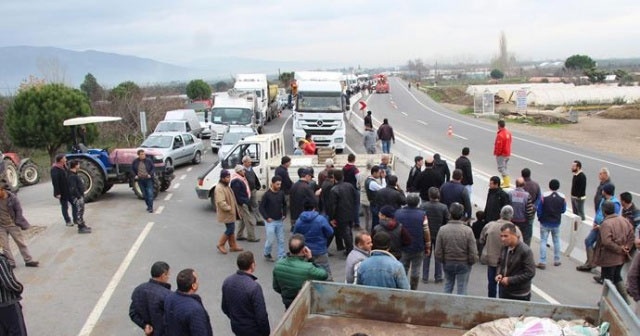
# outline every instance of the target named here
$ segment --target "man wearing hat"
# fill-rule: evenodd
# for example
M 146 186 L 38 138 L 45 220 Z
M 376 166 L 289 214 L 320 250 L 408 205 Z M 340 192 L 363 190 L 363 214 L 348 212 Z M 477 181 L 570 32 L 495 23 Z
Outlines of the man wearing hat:
M 389 251 L 391 244 L 391 237 L 385 232 L 377 232 L 373 238 L 373 249 L 371 252 L 370 257 L 363 260 L 357 270 L 357 284 L 371 286 L 400 289 L 410 289 L 409 282 L 403 266 Z
M 220 174 L 220 180 L 214 191 L 214 196 L 217 212 L 217 221 L 220 223 L 224 223 L 226 228 L 224 232 L 221 236 L 217 245 L 217 249 L 223 254 L 228 254 L 225 245 L 228 241 L 231 252 L 242 251 L 243 249 L 237 246 L 235 235 L 235 222 L 238 215 L 237 203 L 236 202 L 233 191 L 230 187 L 231 175 L 229 171 L 223 169 Z
M 292 229 L 301 213 L 304 211 L 304 206 L 305 202 L 313 202 L 317 203 L 313 189 L 310 184 L 310 183 L 313 178 L 313 174 L 310 168 L 304 168 L 298 169 L 299 180 L 293 184 L 290 190 L 290 217 Z
M 27 335 L 22 308 L 20 301 L 22 299 L 21 295 L 23 291 L 23 286 L 16 278 L 10 265 L 4 249 L 0 245 L 0 335 Z
M 5 248 L 5 255 L 11 267 L 16 267 L 16 262 L 9 248 L 9 236 L 11 236 L 18 247 L 27 267 L 37 267 L 40 262 L 33 260 L 25 241 L 21 230 L 26 230 L 31 226 L 23 215 L 21 206 L 17 197 L 7 190 L 9 187 L 3 178 L 0 182 L 0 246 Z
M 256 225 L 255 218 L 251 212 L 250 205 L 250 198 L 251 192 L 249 184 L 246 178 L 246 172 L 243 165 L 236 165 L 234 169 L 235 174 L 231 176 L 230 186 L 234 193 L 240 215 L 240 221 L 236 236 L 237 236 L 237 240 L 247 240 L 250 242 L 260 242 L 255 236 L 255 227 Z M 244 231 L 246 227 L 248 239 L 244 238 Z

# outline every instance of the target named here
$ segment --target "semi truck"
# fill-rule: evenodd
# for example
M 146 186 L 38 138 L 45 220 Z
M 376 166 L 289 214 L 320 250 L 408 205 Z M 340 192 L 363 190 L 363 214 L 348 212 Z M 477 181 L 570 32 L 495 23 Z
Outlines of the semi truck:
M 216 153 L 222 145 L 222 139 L 228 128 L 235 125 L 252 127 L 261 132 L 263 125 L 258 121 L 257 117 L 261 113 L 258 109 L 257 98 L 254 92 L 243 92 L 232 89 L 225 93 L 220 93 L 216 95 L 213 107 L 210 114 L 210 121 L 211 136 L 210 138 L 212 150 Z
M 316 335 L 330 336 L 337 335 L 352 335 L 358 333 L 369 335 L 417 336 L 424 335 L 483 335 L 478 333 L 465 333 L 480 324 L 510 317 L 530 316 L 558 320 L 584 320 L 599 325 L 607 321 L 610 335 L 621 336 L 640 335 L 640 322 L 617 291 L 612 283 L 606 280 L 598 307 L 573 306 L 469 296 L 463 296 L 439 293 L 392 289 L 348 284 L 312 281 L 305 284 L 272 333 L 271 336 Z M 496 335 L 494 331 L 490 335 Z
M 234 84 L 234 89 L 240 92 L 252 92 L 256 95 L 257 111 L 260 113 L 256 113 L 256 121 L 260 126 L 260 130 L 268 121 L 272 120 L 274 114 L 271 108 L 273 102 L 276 98 L 271 96 L 266 74 L 236 74 L 236 80 Z
M 242 164 L 242 158 L 247 155 L 251 157 L 253 169 L 263 189 L 258 194 L 258 200 L 270 183 L 271 177 L 274 176 L 275 170 L 281 163 L 281 159 L 285 154 L 283 133 L 268 133 L 248 137 L 241 141 L 231 148 L 226 156 L 221 158 L 219 162 L 214 163 L 198 176 L 197 183 L 195 190 L 199 199 L 210 200 L 215 211 L 215 203 L 213 199 L 214 191 L 222 170 L 233 170 L 236 165 Z M 289 175 L 294 182 L 298 179 L 297 170 L 302 167 L 312 167 L 316 176 L 319 172 L 325 168 L 324 161 L 319 161 L 317 154 L 316 155 L 291 156 L 291 164 L 289 168 Z M 382 154 L 356 154 L 356 160 L 355 165 L 362 171 L 366 171 L 366 164 L 370 161 L 376 164 L 380 163 Z M 347 162 L 347 154 L 333 155 L 334 167 L 343 167 Z M 395 160 L 391 154 L 390 166 L 393 171 L 395 165 Z
M 389 84 L 387 76 L 383 74 L 378 74 L 374 76 L 375 85 L 375 89 L 376 93 L 389 93 Z
M 341 82 L 343 75 L 338 72 L 324 72 L 302 71 L 295 73 L 295 92 L 291 93 L 296 95 L 293 111 L 293 148 L 296 148 L 299 140 L 310 134 L 314 142 L 320 147 L 333 147 L 339 154 L 346 148 L 345 117 L 345 112 L 351 110 Z

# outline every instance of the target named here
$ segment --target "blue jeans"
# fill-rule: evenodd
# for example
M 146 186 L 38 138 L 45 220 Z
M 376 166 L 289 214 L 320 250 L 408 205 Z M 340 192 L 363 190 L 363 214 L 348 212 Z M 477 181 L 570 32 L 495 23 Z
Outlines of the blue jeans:
M 390 148 L 391 140 L 381 140 L 382 150 L 383 153 L 390 153 Z
M 599 234 L 599 230 L 596 230 L 592 229 L 589 233 L 587 237 L 585 239 L 585 246 L 587 250 L 589 249 L 593 249 L 595 244 L 597 241 Z
M 235 231 L 235 222 L 231 222 L 229 223 L 225 223 L 225 235 L 230 236 L 234 235 Z
M 265 222 L 266 240 L 264 250 L 264 256 L 268 256 L 271 255 L 273 240 L 277 240 L 278 259 L 286 257 L 285 250 L 285 245 L 284 224 L 282 220 L 273 220 L 270 222 Z
M 425 281 L 429 279 L 429 275 L 430 261 L 433 256 L 435 261 L 434 270 L 434 280 L 442 280 L 443 267 L 442 262 L 435 258 L 432 252 L 431 256 L 426 256 L 423 260 L 423 267 L 422 271 L 423 275 L 422 279 Z M 432 251 L 435 251 L 435 240 L 436 239 L 432 238 Z
M 68 206 L 70 202 L 72 209 L 72 213 L 73 223 L 77 223 L 78 220 L 77 215 L 77 208 L 76 206 L 71 199 L 63 196 L 60 196 L 59 200 L 61 207 L 62 214 L 65 221 L 67 223 L 71 222 L 71 219 L 68 213 Z
M 488 292 L 488 297 L 495 298 L 497 297 L 497 283 L 495 280 L 495 278 L 497 274 L 497 267 L 487 266 L 487 274 L 488 288 L 487 286 Z
M 421 269 L 425 255 L 424 251 L 418 251 L 420 252 L 408 253 L 403 252 L 400 260 L 404 267 L 406 274 L 411 278 L 419 279 L 420 277 Z M 411 272 L 409 275 L 409 270 Z
M 454 284 L 457 284 L 457 295 L 467 295 L 467 288 L 471 266 L 466 262 L 449 261 L 444 263 L 443 262 L 443 266 L 445 278 L 444 292 L 450 294 L 453 292 Z
M 152 178 L 149 178 L 145 179 L 138 179 L 137 182 L 140 188 L 146 203 L 147 209 L 148 210 L 153 210 L 153 201 L 154 195 L 153 180 Z
M 559 227 L 547 227 L 541 224 L 540 229 L 540 237 L 541 241 L 540 246 L 540 263 L 546 264 L 547 244 L 548 236 L 550 232 L 553 240 L 554 254 L 554 262 L 560 262 L 560 239 L 559 235 L 560 231 Z

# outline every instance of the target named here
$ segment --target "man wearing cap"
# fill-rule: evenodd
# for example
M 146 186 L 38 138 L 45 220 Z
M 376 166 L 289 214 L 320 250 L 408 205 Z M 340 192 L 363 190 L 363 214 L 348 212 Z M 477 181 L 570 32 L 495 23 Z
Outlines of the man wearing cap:
M 364 118 L 364 125 L 366 129 L 367 125 L 369 128 L 373 129 L 372 118 L 372 111 L 368 110 L 370 111 L 367 111 L 367 114 Z
M 16 267 L 16 262 L 9 248 L 9 236 L 11 236 L 18 247 L 27 267 L 36 267 L 40 264 L 32 258 L 21 231 L 26 230 L 31 226 L 23 215 L 21 206 L 17 196 L 7 190 L 9 187 L 3 178 L 0 182 L 0 247 L 6 247 L 5 255 L 11 267 Z
M 21 305 L 20 302 L 22 298 L 21 295 L 23 291 L 24 287 L 16 278 L 5 254 L 7 252 L 0 245 L 0 335 L 7 335 L 26 336 L 27 332 Z
M 235 236 L 235 222 L 238 215 L 237 203 L 233 191 L 230 187 L 231 175 L 227 170 L 223 169 L 220 174 L 220 178 L 219 182 L 216 186 L 214 193 L 214 200 L 216 205 L 217 215 L 217 221 L 220 223 L 224 223 L 226 228 L 224 232 L 221 236 L 217 245 L 217 250 L 223 254 L 228 254 L 225 246 L 228 241 L 231 252 L 242 251 L 243 249 L 237 246 Z
M 422 170 L 424 163 L 424 158 L 421 156 L 415 156 L 414 161 L 414 166 L 410 170 L 406 184 L 406 192 L 418 192 L 417 181 L 418 177 Z
M 367 154 L 374 154 L 376 153 L 377 135 L 374 131 L 371 125 L 365 125 L 363 140 L 363 144 L 365 148 Z
M 388 234 L 390 238 L 390 245 L 388 250 L 396 259 L 400 260 L 402 253 L 402 248 L 410 245 L 411 241 L 411 237 L 408 232 L 401 223 L 398 223 L 395 219 L 395 213 L 397 209 L 389 205 L 383 205 L 379 212 L 379 224 L 373 230 L 374 235 L 380 232 L 384 232 Z
M 234 169 L 235 173 L 231 178 L 230 186 L 234 194 L 240 214 L 240 219 L 241 219 L 237 233 L 237 240 L 246 240 L 250 242 L 259 242 L 260 240 L 255 237 L 255 226 L 256 224 L 255 219 L 250 210 L 250 197 L 251 193 L 248 181 L 247 181 L 244 167 L 241 165 L 237 165 Z M 246 227 L 248 240 L 244 236 L 244 231 Z
M 360 264 L 357 270 L 357 284 L 371 286 L 400 289 L 411 289 L 403 266 L 389 251 L 391 244 L 390 236 L 384 232 L 379 232 L 373 236 L 373 248 L 369 258 L 364 259 Z
M 315 194 L 313 189 L 310 184 L 313 178 L 313 174 L 310 168 L 301 168 L 298 170 L 299 180 L 293 184 L 290 190 L 290 217 L 292 226 L 291 229 L 292 229 L 301 213 L 304 211 L 304 206 L 305 202 L 316 202 Z

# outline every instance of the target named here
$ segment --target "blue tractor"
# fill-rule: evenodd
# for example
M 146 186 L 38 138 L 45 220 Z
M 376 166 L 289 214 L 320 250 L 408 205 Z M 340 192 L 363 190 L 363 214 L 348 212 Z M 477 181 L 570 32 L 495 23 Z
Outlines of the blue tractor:
M 89 149 L 85 144 L 84 129 L 81 125 L 115 121 L 120 121 L 120 117 L 93 116 L 73 118 L 65 120 L 63 125 L 72 127 L 73 143 L 71 152 L 66 155 L 68 161 L 77 160 L 81 163 L 78 172 L 85 186 L 85 200 L 89 202 L 97 200 L 100 196 L 112 188 L 114 184 L 128 183 L 138 198 L 143 199 L 142 193 L 138 185 L 135 181 L 131 166 L 132 162 L 137 156 L 137 148 L 113 149 L 110 153 L 105 149 Z M 159 153 L 151 149 L 145 149 L 146 156 L 153 160 L 156 172 L 154 179 L 154 197 L 160 192 L 168 189 L 174 176 L 172 167 L 167 167 L 163 160 L 155 158 Z

